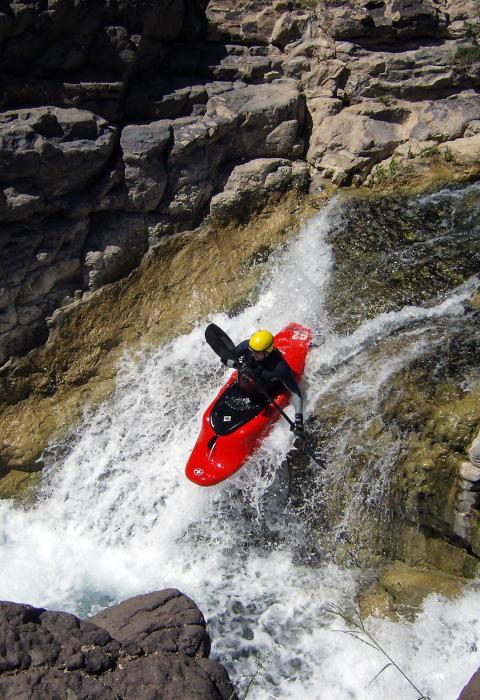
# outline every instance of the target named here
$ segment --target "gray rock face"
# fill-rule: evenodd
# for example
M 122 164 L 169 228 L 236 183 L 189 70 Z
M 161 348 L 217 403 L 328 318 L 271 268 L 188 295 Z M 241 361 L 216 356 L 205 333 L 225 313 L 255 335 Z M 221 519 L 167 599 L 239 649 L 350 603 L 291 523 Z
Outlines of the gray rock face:
M 221 224 L 233 220 L 245 222 L 264 204 L 266 199 L 275 194 L 280 195 L 291 189 L 307 191 L 309 182 L 309 175 L 308 168 L 303 161 L 292 162 L 285 159 L 269 158 L 261 158 L 247 163 L 234 168 L 227 182 L 223 191 L 212 198 L 210 206 L 210 215 L 213 220 Z
M 37 700 L 61 700 L 68 696 L 84 700 L 116 698 L 158 700 L 168 698 L 225 700 L 236 697 L 225 670 L 219 663 L 208 659 L 210 644 L 203 616 L 192 601 L 175 589 L 168 589 L 128 600 L 95 616 L 90 620 L 81 620 L 67 613 L 55 612 L 16 603 L 0 602 L 0 695 L 7 700 L 30 698 Z
M 381 3 L 365 3 L 358 0 L 345 4 L 327 0 L 320 10 L 328 32 L 336 39 L 374 39 L 383 42 L 409 39 L 415 37 L 444 37 L 447 33 L 447 18 L 446 13 L 438 4 L 429 0 L 413 0 L 406 2 L 402 0 L 387 0 Z
M 219 182 L 222 168 L 243 159 L 245 152 L 252 158 L 279 156 L 303 153 L 303 144 L 300 137 L 304 116 L 304 103 L 294 80 L 285 80 L 265 85 L 240 86 L 211 97 L 207 104 L 206 114 L 201 117 L 190 117 L 176 120 L 172 123 L 173 133 L 173 144 L 167 164 L 168 180 L 167 202 L 161 206 L 170 227 L 190 224 L 204 210 Z
M 0 113 L 0 184 L 11 185 L 16 182 L 34 182 L 34 187 L 46 197 L 52 198 L 83 190 L 101 172 L 112 153 L 116 142 L 115 129 L 111 128 L 105 120 L 90 113 L 74 109 L 64 109 L 44 107 L 31 110 L 24 109 Z M 13 206 L 13 215 L 17 208 Z
M 122 133 L 120 142 L 124 167 L 124 180 L 128 195 L 127 208 L 136 211 L 154 211 L 162 199 L 167 185 L 167 178 L 164 153 L 172 138 L 169 122 L 158 121 L 150 124 L 126 126 Z
M 422 148 L 443 144 L 465 166 L 476 163 L 478 148 L 480 61 L 474 40 L 479 33 L 477 0 L 387 0 L 383 3 L 329 0 L 314 7 L 289 6 L 282 0 L 159 0 L 103 0 L 93 3 L 64 0 L 29 3 L 13 0 L 0 10 L 0 274 L 0 367 L 10 355 L 23 354 L 47 339 L 49 317 L 59 306 L 126 275 L 139 263 L 148 246 L 163 235 L 195 227 L 210 213 L 218 221 L 260 208 L 268 195 L 299 184 L 293 164 L 304 157 L 313 177 L 330 178 L 337 184 L 364 184 L 375 166 L 401 153 L 421 153 Z M 259 165 L 260 158 L 289 161 L 270 171 Z

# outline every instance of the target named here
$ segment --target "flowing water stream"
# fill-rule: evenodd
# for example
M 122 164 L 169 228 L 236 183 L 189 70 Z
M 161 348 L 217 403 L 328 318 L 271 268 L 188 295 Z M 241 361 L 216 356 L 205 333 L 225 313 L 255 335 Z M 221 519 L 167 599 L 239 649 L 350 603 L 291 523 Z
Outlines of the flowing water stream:
M 342 228 L 346 205 L 333 200 L 281 251 L 272 256 L 251 304 L 233 318 L 220 314 L 211 318 L 238 342 L 260 325 L 275 332 L 291 319 L 313 327 L 316 339 L 306 367 L 307 417 L 332 393 L 350 409 L 323 442 L 326 471 L 311 468 L 293 449 L 288 425 L 280 422 L 248 465 L 221 486 L 205 490 L 186 481 L 182 470 L 198 433 L 202 411 L 228 375 L 203 340 L 204 324 L 155 351 L 124 358 L 113 398 L 89 414 L 66 443 L 50 447 L 40 495 L 33 506 L 25 509 L 6 501 L 0 503 L 0 598 L 71 611 L 83 617 L 131 595 L 175 586 L 195 599 L 208 621 L 215 656 L 225 663 L 240 690 L 255 676 L 249 695 L 252 699 L 289 698 L 301 700 L 385 700 L 417 698 L 417 694 L 392 667 L 370 683 L 386 662 L 378 652 L 345 634 L 345 623 L 329 613 L 331 603 L 348 609 L 365 574 L 355 561 L 339 564 L 334 554 L 347 535 L 364 531 L 366 514 L 389 528 L 388 494 L 392 465 L 402 445 L 400 434 L 391 436 L 384 450 L 370 458 L 354 482 L 345 478 L 355 449 L 355 426 L 372 420 L 381 390 L 395 371 L 442 342 L 452 325 L 464 319 L 464 302 L 478 280 L 472 278 L 419 305 L 414 304 L 372 315 L 344 334 L 336 329 L 327 302 L 335 262 L 330 239 L 333 230 Z M 368 627 L 419 688 L 433 700 L 454 700 L 480 662 L 480 594 L 475 582 L 454 602 L 430 595 L 415 622 L 368 619 Z M 462 232 L 451 229 L 450 236 L 479 234 L 480 188 L 472 185 L 467 189 L 433 195 L 419 203 L 428 208 L 448 199 L 457 210 L 468 207 L 472 214 Z M 335 512 L 331 525 L 321 515 Z M 358 537 L 359 548 L 371 545 Z

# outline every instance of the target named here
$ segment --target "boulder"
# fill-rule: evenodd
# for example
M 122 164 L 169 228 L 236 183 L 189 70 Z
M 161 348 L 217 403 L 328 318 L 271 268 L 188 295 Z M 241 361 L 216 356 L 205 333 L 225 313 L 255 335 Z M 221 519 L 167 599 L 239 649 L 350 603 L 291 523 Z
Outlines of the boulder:
M 304 119 L 304 102 L 295 81 L 283 80 L 263 85 L 241 86 L 211 96 L 208 102 L 205 116 L 181 118 L 172 122 L 173 144 L 167 161 L 168 189 L 160 208 L 175 225 L 194 225 L 218 185 L 222 170 L 226 164 L 243 160 L 246 153 L 254 158 L 299 156 L 303 149 L 303 143 L 300 136 Z
M 82 190 L 94 181 L 102 171 L 116 144 L 116 130 L 108 125 L 105 120 L 91 113 L 75 109 L 65 109 L 49 107 L 40 107 L 31 110 L 23 109 L 0 113 L 0 184 L 10 185 L 16 181 L 30 183 L 51 198 Z
M 468 683 L 463 689 L 457 700 L 477 700 L 480 696 L 480 668 L 473 674 Z
M 210 641 L 205 628 L 205 621 L 199 609 L 192 600 L 175 589 L 167 589 L 162 591 L 134 597 L 105 610 L 90 618 L 91 622 L 106 630 L 126 648 L 134 646 L 146 655 L 156 652 L 174 653 L 179 652 L 191 657 L 196 656 L 208 657 L 210 650 Z
M 203 617 L 193 602 L 174 588 L 136 597 L 97 615 L 90 620 L 81 620 L 68 613 L 48 611 L 28 605 L 0 601 L 0 695 L 7 700 L 23 697 L 38 700 L 63 700 L 66 696 L 84 700 L 118 698 L 147 700 L 183 698 L 190 700 L 200 697 L 212 700 L 225 700 L 236 697 L 225 670 L 219 663 L 208 659 L 210 644 Z
M 309 180 L 308 166 L 302 161 L 292 162 L 284 159 L 264 158 L 254 160 L 234 168 L 228 179 L 223 191 L 212 198 L 210 205 L 210 215 L 215 222 L 226 223 L 233 220 L 244 222 L 263 206 L 272 195 L 279 195 L 294 188 L 300 191 L 307 191 Z
M 335 0 L 329 0 L 318 7 L 324 28 L 337 40 L 352 39 L 370 41 L 375 40 L 382 43 L 400 41 L 417 37 L 423 38 L 428 37 L 436 38 L 446 36 L 447 32 L 448 16 L 444 10 L 436 3 L 429 0 L 413 0 L 407 3 L 396 0 L 387 0 L 381 3 L 365 3 L 361 0 L 353 0 L 348 3 L 340 3 Z
M 165 162 L 165 152 L 171 141 L 170 121 L 158 121 L 150 124 L 140 125 L 131 125 L 124 128 L 121 135 L 120 142 L 124 167 L 124 180 L 127 191 L 127 198 L 126 209 L 133 211 L 151 211 L 157 208 L 166 189 L 167 181 Z

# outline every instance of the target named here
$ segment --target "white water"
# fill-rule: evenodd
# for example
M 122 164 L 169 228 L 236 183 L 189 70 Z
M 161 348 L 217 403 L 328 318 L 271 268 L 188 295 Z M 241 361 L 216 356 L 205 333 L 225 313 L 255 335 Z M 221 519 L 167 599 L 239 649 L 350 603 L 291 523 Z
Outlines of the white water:
M 83 616 L 129 596 L 165 587 L 177 587 L 194 598 L 208 619 L 214 655 L 228 663 L 232 678 L 242 687 L 250 676 L 257 673 L 250 697 L 259 700 L 274 698 L 345 700 L 410 700 L 418 696 L 397 671 L 389 669 L 369 685 L 386 660 L 376 651 L 338 631 L 346 626 L 329 614 L 327 608 L 332 602 L 346 608 L 353 602 L 360 572 L 328 563 L 307 565 L 300 555 L 304 526 L 298 514 L 288 508 L 280 465 L 292 445 L 288 427 L 280 422 L 252 461 L 234 479 L 206 491 L 185 480 L 182 470 L 196 438 L 202 412 L 226 376 L 213 353 L 204 345 L 203 326 L 152 353 L 124 359 L 115 396 L 87 417 L 67 444 L 52 449 L 42 494 L 34 508 L 23 510 L 0 501 L 0 598 L 71 611 Z M 290 319 L 313 326 L 318 345 L 310 354 L 305 380 L 308 387 L 307 415 L 329 388 L 370 396 L 375 401 L 379 387 L 393 371 L 428 345 L 428 333 L 438 320 L 461 314 L 465 288 L 429 308 L 411 307 L 367 321 L 350 336 L 340 337 L 333 333 L 323 304 L 332 264 L 331 252 L 324 238 L 342 211 L 335 201 L 303 228 L 300 237 L 274 259 L 255 303 L 233 319 L 220 314 L 212 319 L 238 341 L 260 325 L 277 332 Z M 473 589 L 452 603 L 431 595 L 416 623 L 369 620 L 368 627 L 421 690 L 433 700 L 454 700 L 480 662 L 476 646 L 480 640 L 480 594 Z M 365 350 L 400 331 L 415 338 L 406 355 L 372 365 L 355 385 L 347 382 L 365 362 Z M 328 470 L 324 481 L 343 485 Z

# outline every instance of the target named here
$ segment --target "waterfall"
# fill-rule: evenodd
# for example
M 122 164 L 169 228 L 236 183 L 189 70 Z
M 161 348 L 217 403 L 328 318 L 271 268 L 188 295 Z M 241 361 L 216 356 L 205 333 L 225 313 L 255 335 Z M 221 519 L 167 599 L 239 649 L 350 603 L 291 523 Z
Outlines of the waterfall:
M 198 433 L 202 413 L 228 375 L 203 340 L 204 324 L 153 351 L 138 350 L 122 358 L 114 396 L 91 412 L 64 442 L 50 447 L 40 490 L 34 504 L 23 508 L 8 501 L 0 502 L 0 598 L 69 611 L 85 616 L 134 594 L 173 586 L 192 596 L 207 617 L 215 655 L 226 664 L 234 681 L 244 688 L 252 675 L 256 678 L 249 696 L 258 700 L 274 698 L 314 699 L 416 698 L 415 691 L 391 668 L 368 685 L 385 663 L 379 653 L 347 635 L 345 624 L 329 614 L 329 605 L 351 606 L 363 573 L 357 562 L 337 562 L 334 552 L 363 525 L 366 512 L 388 524 L 388 497 L 392 465 L 402 446 L 402 434 L 392 435 L 379 454 L 366 454 L 366 470 L 350 479 L 352 454 L 360 448 L 355 435 L 374 421 L 382 388 L 396 371 L 441 342 L 450 325 L 463 317 L 465 300 L 478 280 L 472 278 L 421 305 L 410 304 L 366 318 L 350 332 L 339 332 L 329 311 L 328 296 L 335 263 L 331 242 L 332 233 L 345 225 L 345 203 L 335 199 L 308 222 L 286 248 L 274 254 L 249 306 L 233 317 L 220 313 L 211 318 L 238 343 L 260 325 L 276 332 L 292 320 L 311 326 L 316 336 L 305 373 L 307 423 L 319 426 L 333 400 L 349 409 L 323 435 L 324 472 L 309 466 L 293 446 L 288 426 L 280 421 L 248 464 L 222 485 L 205 490 L 186 481 L 183 470 Z M 480 595 L 473 584 L 457 601 L 430 596 L 415 622 L 368 619 L 369 629 L 431 700 L 454 700 L 479 662 L 475 650 L 480 638 L 477 616 Z M 480 192 L 473 187 L 417 199 L 420 207 L 453 197 L 461 208 Z M 358 536 L 354 557 L 372 541 Z

